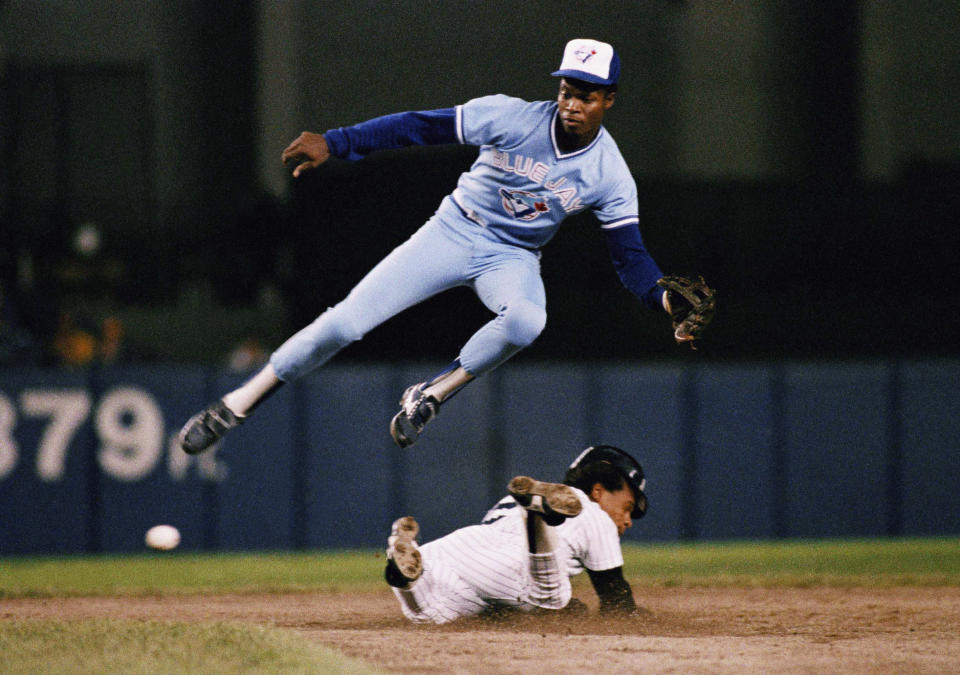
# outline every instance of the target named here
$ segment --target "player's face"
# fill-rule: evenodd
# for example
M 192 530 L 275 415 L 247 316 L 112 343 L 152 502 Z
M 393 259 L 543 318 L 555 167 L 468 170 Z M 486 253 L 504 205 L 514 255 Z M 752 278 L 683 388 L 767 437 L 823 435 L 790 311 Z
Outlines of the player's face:
M 576 86 L 563 77 L 561 81 L 558 96 L 558 110 L 560 122 L 564 131 L 578 138 L 588 142 L 593 139 L 601 126 L 605 112 L 613 105 L 615 93 L 602 90 L 587 91 Z
M 632 526 L 631 513 L 637 504 L 633 491 L 625 483 L 617 491 L 610 491 L 604 488 L 601 483 L 596 483 L 592 488 L 590 496 L 612 519 L 617 526 L 619 535 L 622 536 L 626 530 Z

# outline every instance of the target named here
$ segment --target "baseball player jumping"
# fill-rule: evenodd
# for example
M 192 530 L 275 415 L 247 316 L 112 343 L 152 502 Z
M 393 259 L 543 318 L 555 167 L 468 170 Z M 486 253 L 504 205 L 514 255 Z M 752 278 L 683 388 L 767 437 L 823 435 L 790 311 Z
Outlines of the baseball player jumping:
M 586 569 L 599 599 L 601 612 L 630 612 L 637 610 L 629 583 L 622 576 L 623 559 L 619 538 L 635 519 L 644 516 L 647 506 L 643 469 L 628 453 L 611 446 L 594 446 L 584 450 L 567 471 L 563 484 L 544 483 L 525 476 L 515 477 L 508 486 L 509 494 L 488 511 L 481 524 L 465 527 L 419 547 L 416 542 L 419 526 L 410 515 L 395 521 L 388 542 L 386 576 L 406 618 L 419 623 L 446 623 L 497 608 L 562 610 L 572 598 L 570 577 Z
M 444 290 L 463 285 L 470 287 L 495 316 L 469 339 L 449 368 L 404 390 L 389 431 L 400 448 L 412 445 L 443 403 L 473 379 L 497 367 L 536 339 L 546 325 L 546 298 L 540 271 L 540 249 L 551 239 L 567 216 L 589 209 L 596 215 L 620 279 L 647 307 L 665 309 L 672 317 L 675 340 L 693 345 L 713 316 L 715 297 L 703 280 L 664 277 L 645 247 L 640 234 L 636 185 L 616 144 L 601 123 L 616 99 L 620 60 L 611 44 L 580 38 L 567 43 L 559 69 L 552 74 L 560 79 L 557 101 L 530 102 L 502 95 L 484 96 L 447 109 L 392 114 L 321 134 L 304 132 L 283 151 L 282 159 L 296 177 L 334 157 L 356 161 L 375 151 L 417 145 L 457 143 L 479 146 L 478 158 L 426 224 L 373 268 L 343 300 L 291 337 L 272 354 L 268 364 L 244 384 L 192 417 L 179 433 L 180 446 L 189 454 L 198 454 L 242 422 L 257 405 L 284 383 L 300 378 L 328 361 L 341 349 L 400 312 Z

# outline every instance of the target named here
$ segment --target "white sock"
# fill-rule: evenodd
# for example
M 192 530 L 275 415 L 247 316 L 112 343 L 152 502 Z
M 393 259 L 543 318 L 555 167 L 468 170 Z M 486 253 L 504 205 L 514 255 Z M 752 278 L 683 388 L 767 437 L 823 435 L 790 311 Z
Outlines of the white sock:
M 237 417 L 245 417 L 252 408 L 267 394 L 277 387 L 282 382 L 277 376 L 271 364 L 268 364 L 239 388 L 227 394 L 223 398 L 224 403 Z
M 462 367 L 458 367 L 453 370 L 430 382 L 424 390 L 424 394 L 434 396 L 441 403 L 453 393 L 454 393 L 464 386 L 475 377 L 470 374 Z
M 527 512 L 528 541 L 530 554 L 543 554 L 552 553 L 557 549 L 558 541 L 557 535 L 553 527 L 547 525 L 543 518 L 540 514 L 532 512 Z

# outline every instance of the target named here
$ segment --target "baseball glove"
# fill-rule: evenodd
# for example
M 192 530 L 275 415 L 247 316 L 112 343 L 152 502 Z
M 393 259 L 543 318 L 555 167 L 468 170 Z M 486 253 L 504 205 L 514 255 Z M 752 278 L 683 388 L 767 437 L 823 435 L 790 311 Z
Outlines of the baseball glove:
M 701 337 L 715 314 L 716 292 L 707 285 L 702 276 L 695 279 L 679 276 L 665 276 L 657 281 L 658 286 L 666 290 L 673 326 L 675 340 L 679 343 L 689 343 L 692 349 L 695 349 L 695 341 Z

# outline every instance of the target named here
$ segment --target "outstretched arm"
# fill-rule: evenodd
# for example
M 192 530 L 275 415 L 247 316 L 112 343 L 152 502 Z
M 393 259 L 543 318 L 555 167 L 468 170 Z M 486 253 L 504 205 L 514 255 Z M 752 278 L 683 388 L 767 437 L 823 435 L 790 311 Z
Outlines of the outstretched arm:
M 598 596 L 600 603 L 599 609 L 601 613 L 613 612 L 620 613 L 629 613 L 637 610 L 630 585 L 623 576 L 622 567 L 617 567 L 607 570 L 599 571 L 587 570 L 589 577 Z
M 644 245 L 636 222 L 619 226 L 604 226 L 609 250 L 615 268 L 623 284 L 637 296 L 644 304 L 653 309 L 661 308 L 671 315 L 675 340 L 679 343 L 686 343 L 695 349 L 695 341 L 701 338 L 714 316 L 716 303 L 716 293 L 706 283 L 702 277 L 695 279 L 679 276 L 664 276 Z
M 433 145 L 459 142 L 456 130 L 456 114 L 454 108 L 436 110 L 403 112 L 379 117 L 351 126 L 332 129 L 323 134 L 304 132 L 285 149 L 282 156 L 283 164 L 298 163 L 293 172 L 295 178 L 305 170 L 316 168 L 332 156 L 349 160 L 358 160 L 377 150 L 392 149 L 416 145 Z

